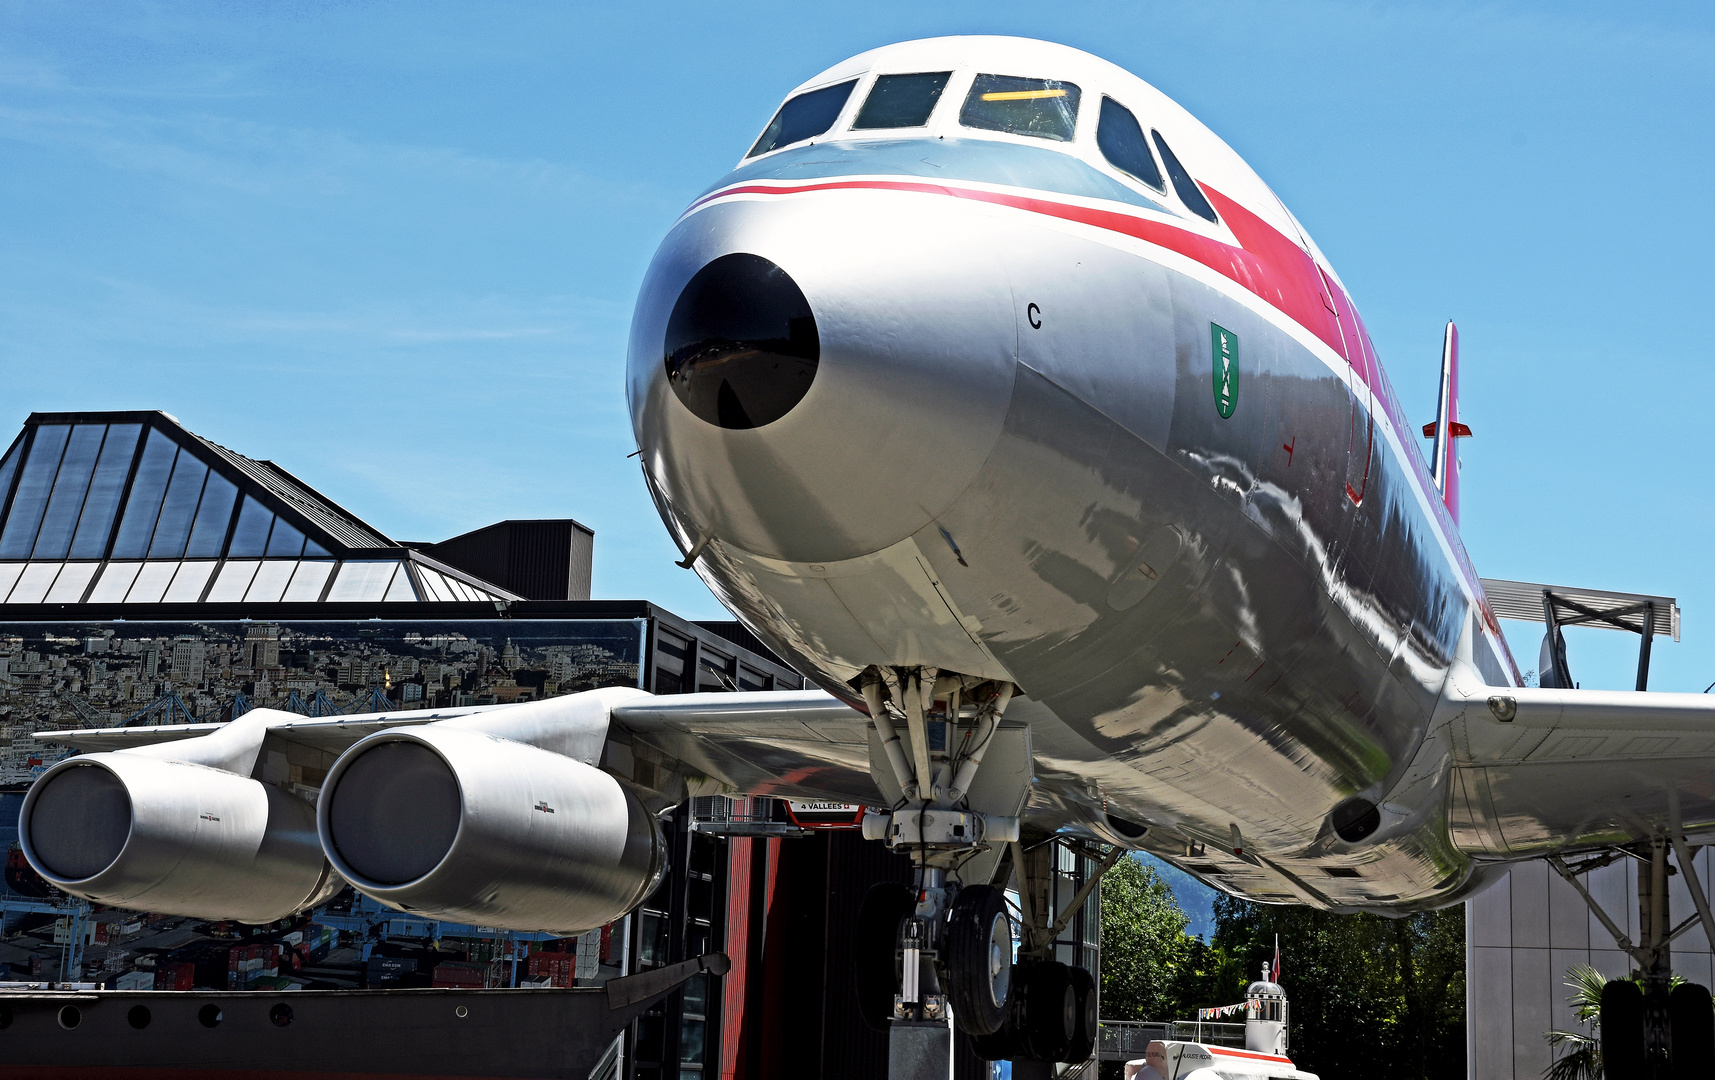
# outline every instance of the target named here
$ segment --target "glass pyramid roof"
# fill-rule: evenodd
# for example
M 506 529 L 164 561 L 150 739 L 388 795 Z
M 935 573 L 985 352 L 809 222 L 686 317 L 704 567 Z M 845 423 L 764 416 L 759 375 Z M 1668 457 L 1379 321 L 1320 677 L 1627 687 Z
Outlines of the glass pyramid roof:
M 33 413 L 0 462 L 0 604 L 295 602 L 498 601 L 518 599 L 508 591 L 401 546 L 271 462 L 250 459 L 191 433 L 162 412 Z

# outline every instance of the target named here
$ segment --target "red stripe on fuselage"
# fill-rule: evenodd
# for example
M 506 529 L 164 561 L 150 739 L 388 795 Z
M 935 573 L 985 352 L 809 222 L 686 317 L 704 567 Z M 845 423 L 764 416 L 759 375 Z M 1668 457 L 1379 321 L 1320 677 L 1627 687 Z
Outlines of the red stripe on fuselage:
M 687 212 L 724 197 L 749 194 L 778 195 L 831 190 L 873 189 L 935 194 L 1002 205 L 1128 235 L 1185 256 L 1222 274 L 1270 303 L 1342 355 L 1347 355 L 1338 323 L 1323 298 L 1317 281 L 1319 272 L 1313 259 L 1299 246 L 1257 216 L 1212 189 L 1204 187 L 1242 247 L 1238 247 L 1178 226 L 1121 213 L 1022 195 L 912 181 L 865 179 L 832 181 L 789 186 L 750 184 L 723 190 L 694 203 Z M 1367 374 L 1361 361 L 1357 365 L 1360 374 Z

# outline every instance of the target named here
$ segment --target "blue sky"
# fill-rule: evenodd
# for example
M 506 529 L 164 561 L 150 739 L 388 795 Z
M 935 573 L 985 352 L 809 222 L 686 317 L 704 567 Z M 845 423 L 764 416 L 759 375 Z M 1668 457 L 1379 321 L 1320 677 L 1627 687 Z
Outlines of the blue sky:
M 720 610 L 676 556 L 637 479 L 621 379 L 627 322 L 641 271 L 678 210 L 735 162 L 788 88 L 837 59 L 889 41 L 946 33 L 1017 33 L 1084 47 L 1138 72 L 1186 105 L 1249 160 L 1305 222 L 1353 292 L 1409 413 L 1430 420 L 1442 322 L 1460 321 L 1465 355 L 1465 540 L 1484 575 L 1673 594 L 1685 607 L 1685 641 L 1656 649 L 1655 688 L 1700 690 L 1715 677 L 1715 585 L 1703 551 L 1715 520 L 1709 495 L 1711 343 L 1697 328 L 1709 307 L 1715 17 L 1706 5 L 1375 3 L 738 4 L 12 3 L 0 7 L 0 357 L 8 389 L 0 422 L 15 427 L 30 410 L 161 407 L 217 442 L 278 460 L 397 538 L 436 539 L 507 516 L 575 516 L 597 529 L 596 594 L 652 598 L 695 618 Z M 1570 635 L 1574 672 L 1586 686 L 1630 686 L 1636 639 L 1585 630 Z M 1538 634 L 1518 627 L 1521 667 L 1534 667 Z

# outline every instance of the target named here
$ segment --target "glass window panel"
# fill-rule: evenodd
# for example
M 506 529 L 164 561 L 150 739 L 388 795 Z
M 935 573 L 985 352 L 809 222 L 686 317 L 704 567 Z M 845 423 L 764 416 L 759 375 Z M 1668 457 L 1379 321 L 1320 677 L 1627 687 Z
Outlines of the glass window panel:
M 788 100 L 779 110 L 747 156 L 752 157 L 825 133 L 837 119 L 856 82 L 852 80 L 802 94 Z
M 128 496 L 125 501 L 124 513 L 112 553 L 114 558 L 139 559 L 146 556 L 178 448 L 172 441 L 157 430 L 151 428 Z
M 147 562 L 143 564 L 131 589 L 126 597 L 126 603 L 159 603 L 178 568 L 178 561 L 164 561 L 162 562 Z
M 252 497 L 246 494 L 227 554 L 231 557 L 259 557 L 265 554 L 269 533 L 273 520 L 273 514 Z
M 228 561 L 223 567 L 207 597 L 208 603 L 233 602 L 241 601 L 261 564 L 253 559 L 245 561 Z
M 706 1017 L 708 996 L 707 989 L 707 976 L 699 973 L 685 983 L 682 992 L 682 1013 Z
M 1176 192 L 1181 200 L 1191 212 L 1212 222 L 1217 222 L 1217 215 L 1205 196 L 1187 171 L 1171 150 L 1158 131 L 1151 131 L 1154 141 Z
M 27 564 L 19 562 L 0 564 L 0 603 L 4 601 Z
M 24 463 L 4 529 L 0 534 L 0 558 L 28 558 L 34 546 L 36 536 L 70 430 L 70 425 L 42 425 L 37 428 L 33 444 Z
M 1158 191 L 1164 190 L 1163 178 L 1139 123 L 1132 112 L 1110 98 L 1103 96 L 1097 134 L 1098 147 L 1107 161 L 1117 169 Z
M 396 572 L 383 598 L 385 602 L 410 602 L 418 599 L 410 580 L 410 575 L 402 564 L 400 569 Z
M 282 519 L 278 519 L 275 523 L 268 545 L 266 553 L 268 557 L 289 557 L 296 558 L 302 554 L 305 541 L 303 533 Z
M 202 591 L 217 564 L 212 561 L 187 561 L 182 564 L 163 597 L 163 602 L 174 603 L 196 603 L 201 599 Z
M 107 564 L 89 598 L 89 603 L 118 603 L 123 602 L 137 575 L 143 564 L 135 562 L 116 562 Z
M 429 599 L 438 602 L 444 602 L 450 598 L 445 589 L 445 581 L 438 573 L 426 567 L 421 566 L 417 568 L 418 577 Z
M 968 127 L 1060 141 L 1072 141 L 1081 91 L 1077 85 L 1061 81 L 988 74 L 978 74 L 960 113 L 960 123 Z
M 354 601 L 377 601 L 382 599 L 393 574 L 400 564 L 392 561 L 348 560 L 342 564 L 339 574 L 327 596 L 328 602 Z
M 101 565 L 94 562 L 81 562 L 77 563 L 67 563 L 54 582 L 46 597 L 47 603 L 77 603 L 81 601 L 84 591 Z
M 279 601 L 283 592 L 291 578 L 297 564 L 289 561 L 270 561 L 262 564 L 258 570 L 253 581 L 245 595 L 245 602 L 271 603 Z
M 67 555 L 105 433 L 105 425 L 82 424 L 74 427 L 70 434 L 31 556 L 35 559 L 62 559 Z
M 853 130 L 920 127 L 925 126 L 952 72 L 925 73 L 884 75 L 877 78 L 852 125 Z
M 21 434 L 12 443 L 4 459 L 0 461 L 0 506 L 3 506 L 6 497 L 9 492 L 18 461 L 22 452 L 23 438 Z
M 206 465 L 187 453 L 181 453 L 175 466 L 171 482 L 167 490 L 148 555 L 149 559 L 181 557 L 184 553 L 194 515 L 209 471 Z
M 688 1063 L 703 1063 L 704 1054 L 706 1020 L 682 1018 L 680 1028 L 680 1061 Z
M 211 470 L 208 477 L 185 552 L 188 557 L 216 557 L 220 555 L 231 519 L 233 506 L 237 496 L 237 488 L 231 481 Z
M 477 601 L 483 598 L 475 590 L 465 583 L 454 579 L 450 579 L 453 586 L 462 600 L 469 601 Z
M 98 460 L 70 550 L 71 558 L 96 559 L 104 557 L 124 488 L 125 480 L 136 452 L 141 424 L 110 425 Z
M 447 602 L 456 602 L 463 599 L 463 595 L 458 589 L 455 582 L 450 576 L 436 572 L 436 581 L 441 591 L 443 600 Z
M 13 604 L 34 604 L 41 603 L 59 572 L 64 564 L 57 562 L 33 562 L 28 564 L 20 577 L 7 602 Z
M 307 560 L 298 564 L 298 568 L 284 594 L 283 599 L 288 602 L 315 602 L 319 601 L 325 584 L 335 565 L 333 561 L 315 561 Z
M 331 553 L 321 545 L 312 539 L 307 539 L 305 544 L 304 557 L 331 557 Z

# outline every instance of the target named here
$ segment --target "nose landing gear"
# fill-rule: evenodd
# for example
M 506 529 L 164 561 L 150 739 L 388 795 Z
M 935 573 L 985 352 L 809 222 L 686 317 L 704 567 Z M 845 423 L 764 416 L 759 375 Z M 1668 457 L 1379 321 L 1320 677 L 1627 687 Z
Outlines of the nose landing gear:
M 863 834 L 914 856 L 914 885 L 876 884 L 866 896 L 859 917 L 857 992 L 861 1014 L 870 1027 L 890 1033 L 890 1077 L 946 1075 L 951 1024 L 985 1060 L 1014 1060 L 1016 1077 L 1051 1069 L 1051 1062 L 1086 1062 L 1095 1048 L 1097 987 L 1090 973 L 1054 959 L 1056 943 L 1091 894 L 1100 877 L 1124 852 L 1116 846 L 1077 891 L 1054 877 L 1059 843 L 1049 838 L 1028 847 L 1019 842 L 1018 819 L 1031 778 L 1027 730 L 1001 725 L 1015 686 L 924 668 L 871 669 L 857 681 L 875 728 L 870 758 L 877 786 L 897 800 L 889 811 L 866 814 Z M 1022 920 L 1015 953 L 1015 924 L 1001 884 L 1015 877 Z

